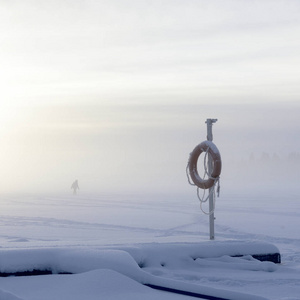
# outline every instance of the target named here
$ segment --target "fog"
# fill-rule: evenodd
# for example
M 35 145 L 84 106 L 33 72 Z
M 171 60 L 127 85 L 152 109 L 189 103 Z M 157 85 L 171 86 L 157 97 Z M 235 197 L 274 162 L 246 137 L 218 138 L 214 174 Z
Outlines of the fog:
M 70 186 L 78 178 L 81 193 L 99 192 L 186 193 L 190 191 L 185 171 L 190 152 L 197 144 L 206 139 L 206 118 L 217 118 L 218 122 L 213 126 L 214 141 L 221 152 L 223 165 L 221 180 L 224 189 L 238 187 L 244 189 L 252 185 L 270 184 L 275 186 L 296 185 L 299 180 L 299 114 L 300 40 L 299 3 L 295 1 L 150 1 L 56 1 L 0 1 L 0 24 L 3 29 L 0 51 L 1 108 L 0 113 L 0 174 L 1 178 L 0 193 L 71 193 Z
M 223 167 L 220 181 L 229 188 L 236 186 L 245 189 L 255 184 L 289 185 L 299 183 L 299 105 L 290 103 L 273 105 L 246 104 L 226 105 L 120 105 L 116 106 L 84 105 L 61 105 L 41 107 L 22 108 L 22 123 L 5 136 L 0 157 L 1 161 L 1 192 L 15 192 L 38 193 L 44 192 L 63 193 L 71 193 L 70 186 L 75 179 L 79 180 L 80 192 L 129 192 L 184 193 L 190 189 L 187 180 L 185 171 L 190 153 L 196 145 L 206 139 L 207 130 L 205 122 L 208 117 L 219 119 L 213 126 L 213 140 L 221 152 Z

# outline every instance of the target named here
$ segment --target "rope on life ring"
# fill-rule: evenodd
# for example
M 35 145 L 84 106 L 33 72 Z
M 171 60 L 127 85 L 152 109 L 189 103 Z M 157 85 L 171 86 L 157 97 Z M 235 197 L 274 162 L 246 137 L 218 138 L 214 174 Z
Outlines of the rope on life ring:
M 222 165 L 220 152 L 214 143 L 210 141 L 204 141 L 195 147 L 193 151 L 191 152 L 188 164 L 189 173 L 192 180 L 196 186 L 202 189 L 208 189 L 214 186 L 215 182 L 219 179 L 219 176 L 221 172 Z M 210 175 L 206 169 L 205 170 L 206 174 L 208 175 L 208 179 L 201 178 L 198 173 L 197 166 L 198 159 L 201 153 L 205 152 L 210 155 L 213 163 L 212 164 L 213 169 Z

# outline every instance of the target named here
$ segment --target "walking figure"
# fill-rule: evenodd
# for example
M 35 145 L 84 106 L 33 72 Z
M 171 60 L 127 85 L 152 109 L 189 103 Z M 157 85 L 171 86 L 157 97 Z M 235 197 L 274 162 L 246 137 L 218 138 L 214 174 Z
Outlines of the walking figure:
M 77 188 L 79 190 L 78 180 L 76 180 L 72 183 L 71 188 L 72 190 L 73 188 L 73 194 L 75 195 L 77 192 Z

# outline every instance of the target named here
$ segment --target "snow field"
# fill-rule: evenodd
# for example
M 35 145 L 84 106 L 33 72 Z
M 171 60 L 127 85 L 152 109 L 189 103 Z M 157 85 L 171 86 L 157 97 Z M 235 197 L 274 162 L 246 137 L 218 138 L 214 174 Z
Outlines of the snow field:
M 124 299 L 125 294 L 127 299 L 147 299 L 168 299 L 169 293 L 154 290 L 142 285 L 146 280 L 151 280 L 152 284 L 163 284 L 198 291 L 204 291 L 224 297 L 239 295 L 237 299 L 253 299 L 292 300 L 300 299 L 300 239 L 298 234 L 300 211 L 299 192 L 290 190 L 286 193 L 245 191 L 238 193 L 225 190 L 217 200 L 216 211 L 216 241 L 209 241 L 208 226 L 208 218 L 201 213 L 194 193 L 183 195 L 89 195 L 81 193 L 75 197 L 68 195 L 52 195 L 36 196 L 26 195 L 1 197 L 0 208 L 1 213 L 0 224 L 0 272 L 7 272 L 38 269 L 51 269 L 55 274 L 51 275 L 24 277 L 0 277 L 0 300 L 60 299 L 68 300 L 81 299 Z M 279 251 L 282 256 L 282 263 L 278 265 L 270 262 L 261 262 L 252 258 L 249 254 L 261 252 L 263 247 L 263 252 Z M 171 295 L 172 299 L 190 299 L 182 295 Z M 57 274 L 60 272 L 76 273 L 72 275 Z M 232 255 L 245 255 L 241 257 L 232 257 Z

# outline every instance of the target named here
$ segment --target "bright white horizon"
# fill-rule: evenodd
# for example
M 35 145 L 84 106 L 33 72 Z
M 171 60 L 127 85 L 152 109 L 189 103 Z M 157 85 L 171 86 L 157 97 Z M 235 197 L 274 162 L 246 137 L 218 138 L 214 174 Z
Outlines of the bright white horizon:
M 0 2 L 0 25 L 2 29 L 0 53 L 1 107 L 0 111 L 1 165 L 1 192 L 67 191 L 73 180 L 78 178 L 83 190 L 160 190 L 176 188 L 183 191 L 186 185 L 184 170 L 189 153 L 196 144 L 206 138 L 205 119 L 218 118 L 218 123 L 214 127 L 214 136 L 228 170 L 229 160 L 247 158 L 253 151 L 257 156 L 263 152 L 276 153 L 283 157 L 299 149 L 299 114 L 300 40 L 299 1 L 142 1 L 28 1 Z

